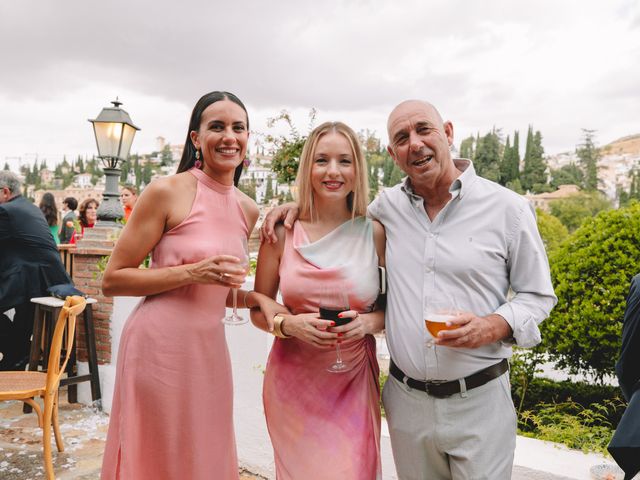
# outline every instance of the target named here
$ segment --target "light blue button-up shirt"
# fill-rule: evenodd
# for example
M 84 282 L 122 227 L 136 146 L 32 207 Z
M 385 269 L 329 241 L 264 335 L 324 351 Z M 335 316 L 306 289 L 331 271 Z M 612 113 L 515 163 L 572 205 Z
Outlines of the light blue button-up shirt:
M 386 333 L 391 358 L 407 376 L 422 380 L 452 380 L 467 376 L 511 356 L 511 343 L 524 347 L 536 346 L 541 340 L 538 325 L 546 318 L 557 301 L 551 282 L 548 261 L 537 227 L 534 210 L 523 197 L 495 183 L 477 176 L 470 160 L 455 159 L 456 167 L 463 172 L 450 186 L 452 197 L 432 222 L 426 213 L 423 198 L 413 193 L 409 180 L 383 191 L 369 206 L 368 214 L 383 223 L 386 233 L 387 296 Z M 458 309 L 483 316 L 495 313 L 505 318 L 513 330 L 513 342 L 502 341 L 472 349 L 426 345 L 431 336 L 425 328 L 423 312 L 424 299 L 452 296 Z

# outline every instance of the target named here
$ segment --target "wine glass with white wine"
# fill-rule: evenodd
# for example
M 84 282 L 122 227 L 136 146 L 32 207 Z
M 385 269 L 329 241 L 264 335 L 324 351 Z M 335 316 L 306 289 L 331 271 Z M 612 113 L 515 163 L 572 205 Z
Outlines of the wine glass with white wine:
M 232 312 L 228 315 L 227 315 L 222 319 L 222 323 L 229 325 L 241 325 L 247 323 L 248 319 L 238 314 L 237 309 L 237 288 L 232 288 L 233 307 Z M 249 255 L 248 242 L 246 236 L 241 236 L 240 241 L 242 245 L 242 250 L 243 252 L 239 257 L 241 261 L 239 265 L 248 271 L 249 263 Z

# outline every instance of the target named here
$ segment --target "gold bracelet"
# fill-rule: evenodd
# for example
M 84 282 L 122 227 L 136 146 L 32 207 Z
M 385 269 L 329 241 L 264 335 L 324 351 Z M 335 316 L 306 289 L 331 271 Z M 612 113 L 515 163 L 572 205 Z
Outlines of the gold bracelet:
M 282 328 L 282 324 L 284 320 L 285 320 L 283 316 L 279 315 L 277 315 L 273 317 L 274 325 L 273 335 L 279 338 L 285 339 L 287 338 L 291 338 L 291 335 L 287 335 L 283 333 Z
M 244 307 L 246 308 L 250 308 L 247 303 L 247 298 L 248 294 L 252 292 L 252 290 L 247 290 L 249 291 L 245 291 L 243 298 Z

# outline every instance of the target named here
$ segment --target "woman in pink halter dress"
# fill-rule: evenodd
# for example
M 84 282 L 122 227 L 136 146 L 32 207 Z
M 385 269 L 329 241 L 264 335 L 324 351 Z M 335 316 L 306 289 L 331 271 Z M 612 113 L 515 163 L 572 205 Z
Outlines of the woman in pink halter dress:
M 241 171 L 248 138 L 248 120 L 245 108 L 237 97 L 227 92 L 213 92 L 202 97 L 194 108 L 182 159 L 176 175 L 156 180 L 145 189 L 113 252 L 103 279 L 104 294 L 146 296 L 128 319 L 121 337 L 117 366 L 116 384 L 101 475 L 102 480 L 173 480 L 238 479 L 238 471 L 232 419 L 232 383 L 230 361 L 222 322 L 231 287 L 240 287 L 247 272 L 238 262 L 243 255 L 242 238 L 247 238 L 257 220 L 258 210 L 254 202 L 234 187 Z M 258 294 L 241 292 L 246 304 L 268 308 L 274 301 Z M 149 251 L 153 251 L 150 269 L 137 268 Z
M 304 146 L 297 178 L 299 196 L 300 220 L 294 223 L 292 230 L 277 229 L 278 243 L 263 243 L 260 250 L 255 289 L 274 298 L 279 288 L 285 305 L 291 312 L 273 318 L 275 338 L 266 369 L 263 393 L 266 420 L 274 449 L 277 480 L 318 479 L 375 480 L 381 478 L 380 455 L 380 419 L 378 371 L 373 334 L 384 327 L 384 314 L 374 306 L 379 293 L 378 264 L 384 261 L 384 232 L 381 225 L 363 217 L 368 199 L 366 165 L 355 132 L 340 122 L 322 124 L 311 133 Z M 334 322 L 319 318 L 319 307 L 327 291 L 338 288 L 348 299 L 349 309 L 340 316 L 352 320 L 345 325 L 334 328 Z M 329 372 L 329 366 L 336 361 L 335 343 L 340 343 L 341 356 L 348 369 L 337 373 Z M 252 319 L 259 328 L 267 329 L 265 314 L 252 311 Z

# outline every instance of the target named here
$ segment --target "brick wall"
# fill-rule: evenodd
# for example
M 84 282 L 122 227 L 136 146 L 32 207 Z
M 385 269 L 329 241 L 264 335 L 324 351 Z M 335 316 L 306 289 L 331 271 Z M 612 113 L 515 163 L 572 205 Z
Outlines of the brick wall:
M 110 324 L 113 308 L 113 298 L 103 296 L 101 289 L 101 274 L 98 265 L 102 258 L 111 254 L 112 248 L 83 248 L 81 243 L 74 253 L 73 264 L 73 280 L 77 288 L 91 297 L 97 299 L 97 303 L 93 305 L 93 314 L 98 362 L 100 364 L 111 364 L 111 343 Z M 87 362 L 87 354 L 85 342 L 84 322 L 78 322 L 76 336 L 78 361 Z

